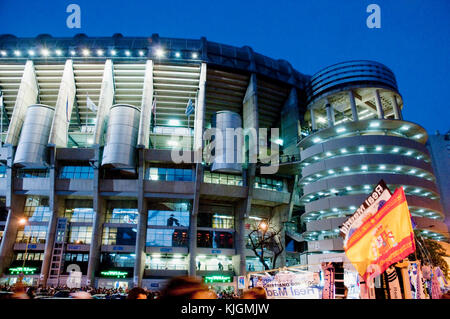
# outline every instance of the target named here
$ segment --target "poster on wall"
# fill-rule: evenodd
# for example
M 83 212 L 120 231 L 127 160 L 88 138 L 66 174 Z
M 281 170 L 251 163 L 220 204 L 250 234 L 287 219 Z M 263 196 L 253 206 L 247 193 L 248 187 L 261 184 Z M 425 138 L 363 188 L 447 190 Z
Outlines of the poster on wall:
M 253 275 L 249 278 L 253 287 L 262 287 L 266 290 L 267 298 L 270 299 L 320 299 L 322 294 L 322 287 L 320 287 L 320 278 L 319 273 L 304 271 L 281 271 L 274 275 Z

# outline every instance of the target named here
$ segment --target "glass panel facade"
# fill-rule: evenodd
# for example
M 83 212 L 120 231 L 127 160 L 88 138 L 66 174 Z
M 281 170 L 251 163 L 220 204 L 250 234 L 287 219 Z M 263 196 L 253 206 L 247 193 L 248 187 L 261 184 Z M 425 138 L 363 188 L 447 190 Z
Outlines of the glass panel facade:
M 92 207 L 93 203 L 92 200 L 86 199 L 88 200 L 76 199 L 65 199 L 65 209 L 63 215 L 63 217 L 67 218 L 69 222 L 93 222 L 94 218 L 94 211 Z
M 42 261 L 44 258 L 44 253 L 42 252 L 27 252 L 26 256 L 26 260 L 37 260 Z M 19 260 L 23 261 L 25 257 L 25 253 L 23 252 L 19 252 L 14 256 L 14 260 Z
M 198 219 L 197 223 L 198 227 L 218 228 L 233 229 L 234 227 L 234 216 L 230 215 L 213 213 L 203 212 L 199 214 L 198 215 Z
M 94 172 L 93 167 L 89 166 L 64 166 L 60 168 L 58 178 L 63 179 L 92 179 L 94 174 Z
M 279 191 L 283 191 L 283 181 L 281 180 L 257 176 L 255 178 L 254 187 L 257 188 L 270 190 Z
M 51 214 L 49 207 L 48 198 L 44 197 L 34 196 L 30 196 L 26 198 L 24 209 L 24 214 L 28 219 L 29 222 L 37 221 L 38 222 L 49 221 Z
M 196 257 L 196 266 L 197 270 L 206 270 L 231 271 L 233 270 L 232 259 L 232 257 L 224 256 L 209 256 L 199 255 L 197 256 Z
M 242 186 L 243 184 L 243 180 L 241 175 L 237 175 L 220 173 L 212 173 L 208 171 L 204 171 L 204 182 L 207 183 L 219 184 L 230 185 Z
M 103 269 L 118 268 L 134 268 L 135 260 L 135 254 L 120 253 L 102 253 L 100 262 Z
M 103 227 L 102 242 L 103 245 L 135 245 L 136 241 L 136 237 L 137 229 L 128 227 Z
M 200 230 L 197 233 L 197 247 L 212 248 L 233 248 L 233 232 L 218 231 Z
M 2 165 L 0 165 L 0 178 L 6 178 L 6 166 Z
M 193 181 L 193 169 L 178 169 L 170 168 L 148 167 L 145 172 L 145 179 L 149 180 L 172 181 Z
M 155 226 L 172 226 L 189 227 L 189 212 L 187 209 L 187 204 L 176 204 L 175 210 L 169 210 L 165 211 L 161 210 L 148 210 L 148 225 Z
M 90 226 L 70 226 L 68 243 L 75 244 L 89 244 L 91 243 L 92 231 L 92 227 Z
M 173 247 L 187 247 L 188 243 L 188 229 L 158 229 L 148 228 L 147 231 L 147 235 L 146 246 L 152 246 Z
M 137 224 L 138 222 L 139 216 L 137 208 L 137 203 L 134 201 L 112 201 L 108 202 L 106 219 L 106 223 L 132 224 Z
M 17 235 L 16 239 L 16 243 L 25 243 L 27 242 L 27 238 L 29 238 L 29 243 L 35 244 L 40 243 L 42 244 L 46 242 L 47 226 L 45 225 L 27 225 L 23 228 L 19 229 Z
M 47 169 L 18 169 L 17 172 L 17 178 L 48 178 L 49 176 L 49 170 Z
M 259 258 L 255 257 L 246 257 L 246 265 L 247 271 L 261 271 L 265 270 L 264 265 L 260 262 Z M 271 262 L 270 258 L 264 258 L 265 261 L 267 265 L 271 266 Z
M 146 256 L 145 268 L 155 270 L 187 270 L 187 261 L 185 255 L 177 254 L 152 254 Z

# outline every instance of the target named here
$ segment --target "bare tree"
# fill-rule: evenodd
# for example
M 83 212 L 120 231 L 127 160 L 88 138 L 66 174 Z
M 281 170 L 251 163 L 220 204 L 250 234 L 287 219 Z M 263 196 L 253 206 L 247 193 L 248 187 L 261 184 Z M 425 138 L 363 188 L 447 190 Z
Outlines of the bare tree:
M 284 250 L 281 240 L 283 226 L 277 227 L 271 224 L 270 220 L 263 220 L 259 223 L 252 226 L 252 229 L 248 236 L 251 244 L 251 248 L 255 255 L 260 261 L 263 265 L 266 270 L 275 269 L 277 259 L 281 254 Z M 270 250 L 273 254 L 272 267 L 269 266 L 264 258 L 265 249 Z

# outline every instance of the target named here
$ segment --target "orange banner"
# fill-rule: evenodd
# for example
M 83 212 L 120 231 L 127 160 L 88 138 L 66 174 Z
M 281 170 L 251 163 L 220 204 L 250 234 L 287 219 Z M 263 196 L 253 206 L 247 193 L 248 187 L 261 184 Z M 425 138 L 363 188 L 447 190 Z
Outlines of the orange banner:
M 411 217 L 406 200 L 403 188 L 399 188 L 377 213 L 363 223 L 352 235 L 344 247 L 347 256 L 361 276 L 366 280 L 370 275 L 375 276 L 381 274 L 391 265 L 405 258 L 415 251 L 415 246 L 414 235 L 411 222 Z

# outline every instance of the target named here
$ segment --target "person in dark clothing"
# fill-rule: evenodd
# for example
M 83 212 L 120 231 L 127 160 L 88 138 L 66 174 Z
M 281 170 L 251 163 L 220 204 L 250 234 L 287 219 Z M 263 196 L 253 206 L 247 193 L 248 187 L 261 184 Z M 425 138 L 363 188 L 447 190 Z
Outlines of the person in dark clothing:
M 189 277 L 175 277 L 170 280 L 165 288 L 161 293 L 160 299 L 165 300 L 169 299 L 178 300 L 201 299 L 217 299 L 217 295 L 213 291 L 209 290 L 208 286 L 203 283 L 199 280 L 195 278 Z
M 171 214 L 167 221 L 167 226 L 174 226 L 174 223 L 176 226 L 180 226 L 179 220 L 174 217 L 174 214 Z
M 127 299 L 147 299 L 147 294 L 146 290 L 140 287 L 134 287 L 128 292 Z

